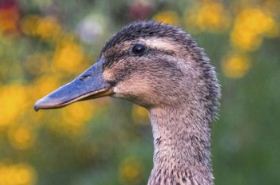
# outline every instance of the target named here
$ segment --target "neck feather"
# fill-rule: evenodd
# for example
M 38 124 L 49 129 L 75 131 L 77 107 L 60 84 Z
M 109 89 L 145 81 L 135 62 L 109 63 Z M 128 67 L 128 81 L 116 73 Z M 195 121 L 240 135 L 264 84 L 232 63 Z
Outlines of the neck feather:
M 150 110 L 150 117 L 153 130 L 154 144 L 154 166 L 149 181 L 148 185 L 175 184 L 179 184 L 183 185 L 187 184 L 194 185 L 213 185 L 213 180 L 210 151 L 211 129 L 209 123 L 209 119 L 205 116 L 207 112 L 203 112 L 203 107 L 193 107 L 189 105 L 177 105 L 177 107 L 172 107 L 154 108 Z

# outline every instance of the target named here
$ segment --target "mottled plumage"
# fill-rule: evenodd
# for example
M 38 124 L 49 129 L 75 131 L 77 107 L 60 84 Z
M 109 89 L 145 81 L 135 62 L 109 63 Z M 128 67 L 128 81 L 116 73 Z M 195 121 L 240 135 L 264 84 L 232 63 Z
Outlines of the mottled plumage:
M 61 107 L 82 99 L 88 99 L 108 95 L 129 100 L 144 107 L 149 110 L 154 140 L 154 155 L 153 159 L 154 165 L 147 185 L 213 185 L 213 179 L 210 150 L 211 146 L 211 123 L 217 112 L 220 90 L 215 71 L 203 49 L 199 47 L 189 34 L 176 27 L 149 21 L 132 23 L 113 36 L 102 50 L 98 62 L 73 81 L 50 94 L 36 103 L 35 108 L 54 108 Z
M 215 72 L 214 67 L 210 64 L 209 59 L 202 48 L 198 47 L 197 44 L 190 35 L 185 32 L 180 28 L 169 25 L 159 23 L 152 21 L 146 22 L 138 22 L 130 24 L 125 27 L 119 32 L 114 35 L 105 45 L 102 50 L 101 54 L 107 53 L 106 51 L 123 42 L 128 41 L 135 43 L 139 39 L 147 39 L 151 38 L 166 39 L 174 42 L 173 44 L 181 45 L 181 49 L 176 52 L 184 54 L 187 52 L 187 55 L 191 57 L 194 62 L 197 62 L 202 71 L 204 80 L 207 81 L 206 87 L 210 93 L 208 98 L 210 101 L 208 108 L 212 118 L 216 115 L 219 104 L 218 100 L 220 95 L 219 85 L 217 81 Z M 119 56 L 125 57 L 124 53 L 117 51 L 118 47 L 114 52 L 115 55 L 111 56 L 113 59 L 107 62 L 106 64 L 118 61 Z M 168 51 L 172 54 L 175 51 Z M 125 51 L 127 55 L 130 52 Z

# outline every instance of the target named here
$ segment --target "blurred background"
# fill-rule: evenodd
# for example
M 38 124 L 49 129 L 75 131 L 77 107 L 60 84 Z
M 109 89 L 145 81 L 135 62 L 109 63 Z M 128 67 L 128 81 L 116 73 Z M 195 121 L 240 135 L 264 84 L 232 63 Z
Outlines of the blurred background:
M 134 20 L 151 19 L 179 26 L 191 33 L 200 46 L 204 47 L 215 65 L 222 85 L 222 99 L 220 117 L 213 125 L 213 165 L 217 185 L 280 185 L 279 167 L 280 163 L 280 43 L 279 19 L 280 13 L 280 0 L 227 0 L 223 1 L 207 0 L 130 0 L 111 1 L 107 0 L 63 0 L 0 0 L 0 185 L 117 185 L 141 185 L 146 184 L 152 165 L 152 134 L 146 110 L 125 101 L 108 98 L 92 101 L 78 103 L 62 109 L 34 112 L 33 105 L 36 100 L 74 77 L 94 62 L 105 42 L 124 25 Z

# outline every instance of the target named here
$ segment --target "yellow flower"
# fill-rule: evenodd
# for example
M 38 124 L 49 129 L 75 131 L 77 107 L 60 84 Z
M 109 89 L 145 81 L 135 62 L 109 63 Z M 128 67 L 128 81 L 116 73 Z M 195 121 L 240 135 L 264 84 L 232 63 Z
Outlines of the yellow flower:
M 28 99 L 34 102 L 37 99 L 45 95 L 46 95 L 46 93 L 50 92 L 56 89 L 59 85 L 59 76 L 50 73 L 45 75 L 44 75 L 34 81 L 33 85 L 28 87 L 28 91 L 30 99 Z
M 80 72 L 84 67 L 85 61 L 84 63 L 85 57 L 85 55 L 80 45 L 79 45 L 73 41 L 69 40 L 63 40 L 58 46 L 54 54 L 53 61 L 53 66 L 56 67 L 54 68 L 63 72 L 66 72 L 70 74 L 74 74 Z
M 93 104 L 90 103 L 92 102 L 85 102 L 81 103 L 76 103 L 70 106 L 65 108 L 65 110 L 63 110 L 63 117 L 65 122 L 71 124 L 75 125 L 79 124 L 83 122 L 89 121 L 89 120 L 92 116 L 94 112 L 94 108 Z
M 23 18 L 21 22 L 21 29 L 23 32 L 24 33 L 28 35 L 33 35 L 33 36 L 37 34 L 36 32 L 36 28 L 38 24 L 40 17 L 36 16 L 27 16 Z
M 233 31 L 232 29 L 231 35 L 231 39 L 232 45 L 243 50 L 247 51 L 251 51 L 256 49 L 261 45 L 263 36 L 270 36 L 272 37 L 277 35 L 278 33 L 278 26 L 276 22 L 270 14 L 263 10 L 259 8 L 245 8 L 238 14 L 234 22 Z
M 186 24 L 191 26 L 199 31 L 222 31 L 226 29 L 228 27 L 229 23 L 229 18 L 227 13 L 224 7 L 221 3 L 213 1 L 204 1 L 200 3 L 199 2 L 198 6 L 192 8 L 186 15 Z
M 90 102 L 78 102 L 80 103 L 75 103 L 67 107 L 66 107 L 60 111 L 60 116 L 57 116 L 55 121 L 54 119 L 52 125 L 50 125 L 52 130 L 56 132 L 70 136 L 78 136 L 83 133 L 83 132 L 86 127 L 86 122 L 87 124 L 95 113 L 95 109 L 96 107 Z
M 51 17 L 42 17 L 31 15 L 32 16 L 27 16 L 22 20 L 21 25 L 22 30 L 25 34 L 39 37 L 46 40 L 50 39 L 51 40 L 55 40 L 61 36 L 62 30 L 61 26 L 60 26 L 55 18 Z
M 18 127 L 20 128 L 12 129 L 8 132 L 9 140 L 12 146 L 17 149 L 22 150 L 29 148 L 34 144 L 34 136 L 31 130 L 25 127 Z
M 246 51 L 251 51 L 256 49 L 261 45 L 262 41 L 262 37 L 259 35 L 253 32 L 248 31 L 244 30 L 240 30 L 236 29 L 235 30 L 231 32 L 231 43 L 236 47 Z
M 51 17 L 44 17 L 39 20 L 36 31 L 38 36 L 39 36 L 44 39 L 54 39 L 58 37 L 59 37 L 62 31 L 60 26 L 55 18 Z
M 0 123 L 0 127 L 6 126 L 10 124 L 14 124 L 16 120 L 21 114 L 23 111 L 24 113 L 24 108 L 26 107 L 27 103 L 26 89 L 21 85 L 15 84 L 11 84 L 13 85 L 2 86 L 0 89 L 0 98 L 1 106 Z
M 35 184 L 37 180 L 37 175 L 33 167 L 25 163 L 14 164 L 10 164 L 0 163 L 0 185 L 35 185 Z
M 223 62 L 222 64 L 222 68 L 224 75 L 230 78 L 240 78 L 244 76 L 248 71 L 250 69 L 251 65 L 249 58 L 247 56 L 239 54 L 232 54 L 228 56 L 227 56 Z
M 148 111 L 144 108 L 140 106 L 136 105 L 133 105 L 132 110 L 132 118 L 134 122 L 134 123 L 139 124 L 144 124 L 148 123 Z
M 25 116 L 28 117 L 28 121 L 31 123 L 29 124 L 36 123 L 36 125 L 42 123 L 54 121 L 51 119 L 55 119 L 55 116 L 50 116 L 51 112 L 47 111 L 40 111 L 35 113 L 33 109 L 33 106 L 36 101 L 47 94 L 59 87 L 62 83 L 59 83 L 60 77 L 60 76 L 64 74 L 54 73 L 47 73 L 38 78 L 31 84 L 26 88 L 27 90 L 28 95 L 29 99 L 28 98 L 29 105 L 25 111 Z M 25 123 L 25 120 L 21 120 L 24 121 Z
M 119 173 L 120 180 L 122 184 L 139 184 L 143 177 L 143 167 L 140 161 L 134 157 L 130 157 L 122 161 L 122 162 L 120 166 Z
M 179 18 L 176 12 L 172 11 L 162 11 L 164 12 L 160 12 L 154 16 L 154 18 L 156 21 L 168 24 L 174 25 L 178 25 L 179 23 Z

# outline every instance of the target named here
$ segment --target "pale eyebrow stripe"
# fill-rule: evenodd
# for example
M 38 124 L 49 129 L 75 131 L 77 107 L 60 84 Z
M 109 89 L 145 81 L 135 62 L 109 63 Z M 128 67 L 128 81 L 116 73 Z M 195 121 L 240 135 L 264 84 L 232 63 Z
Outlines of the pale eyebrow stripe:
M 177 48 L 172 42 L 167 39 L 157 38 L 150 38 L 146 39 L 140 39 L 141 42 L 146 44 L 148 47 L 162 50 L 171 51 L 169 50 L 173 51 L 177 49 Z
M 132 41 L 126 41 L 121 44 L 122 45 L 117 46 L 119 49 L 124 50 L 129 50 L 134 44 L 138 43 L 146 45 L 149 48 L 156 49 L 164 51 L 174 51 L 178 50 L 179 47 L 171 40 L 167 38 L 162 38 L 154 37 L 150 38 L 146 37 L 147 38 L 142 38 Z M 108 50 L 111 50 L 112 48 L 111 49 Z M 114 48 L 115 48 L 116 46 Z
M 113 51 L 117 49 L 118 50 L 125 51 L 130 50 L 133 45 L 137 43 L 143 44 L 147 46 L 149 48 L 153 50 L 158 50 L 164 52 L 171 53 L 175 53 L 175 51 L 179 49 L 179 46 L 176 45 L 175 42 L 167 38 L 163 38 L 153 37 L 150 38 L 146 37 L 147 38 L 142 38 L 132 41 L 126 41 L 117 46 L 112 47 L 114 48 L 110 48 L 106 51 L 108 52 L 112 50 L 114 50 Z

